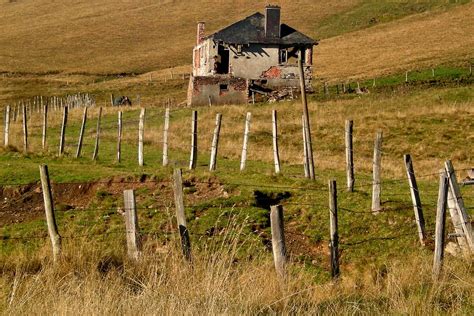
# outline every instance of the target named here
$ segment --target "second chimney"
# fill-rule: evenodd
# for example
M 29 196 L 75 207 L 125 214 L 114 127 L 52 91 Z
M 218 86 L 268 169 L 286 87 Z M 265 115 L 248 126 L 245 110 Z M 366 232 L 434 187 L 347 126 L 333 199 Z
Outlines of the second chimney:
M 205 29 L 205 22 L 198 22 L 197 25 L 197 45 L 201 44 L 203 42 Z
M 281 7 L 277 6 L 268 5 L 265 9 L 265 37 L 268 38 L 280 38 L 280 8 Z

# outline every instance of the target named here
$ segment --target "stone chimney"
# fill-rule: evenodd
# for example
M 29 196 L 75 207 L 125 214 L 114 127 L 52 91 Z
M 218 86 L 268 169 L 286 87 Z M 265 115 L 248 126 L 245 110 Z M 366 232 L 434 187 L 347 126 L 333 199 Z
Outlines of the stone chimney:
M 205 22 L 198 22 L 197 25 L 197 45 L 201 44 L 203 42 L 205 29 Z
M 265 9 L 265 37 L 268 38 L 280 38 L 280 12 L 281 8 L 278 6 L 267 5 Z

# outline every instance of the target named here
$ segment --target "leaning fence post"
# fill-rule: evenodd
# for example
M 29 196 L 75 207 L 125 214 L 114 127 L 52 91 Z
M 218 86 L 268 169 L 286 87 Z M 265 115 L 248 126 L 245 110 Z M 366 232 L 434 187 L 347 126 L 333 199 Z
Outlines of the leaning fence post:
M 284 232 L 283 207 L 280 205 L 271 206 L 270 219 L 271 225 L 272 243 L 272 247 L 274 259 L 275 268 L 277 273 L 279 277 L 283 279 L 285 278 L 286 254 L 286 250 Z
M 447 160 L 445 163 L 445 167 L 449 180 L 449 185 L 454 199 L 456 210 L 458 214 L 465 239 L 469 247 L 471 253 L 474 252 L 474 243 L 472 233 L 472 229 L 469 217 L 466 211 L 457 180 L 453 165 L 451 161 Z
M 187 227 L 185 214 L 183 197 L 182 180 L 182 173 L 181 169 L 174 169 L 173 178 L 174 176 L 173 186 L 175 202 L 176 210 L 177 221 L 180 235 L 183 254 L 186 260 L 191 261 L 191 249 L 189 233 Z
M 9 135 L 10 117 L 10 105 L 7 105 L 5 111 L 5 116 L 4 125 L 5 123 L 4 130 L 4 146 L 7 147 L 9 146 Z
M 217 154 L 218 150 L 219 134 L 220 136 L 221 122 L 222 115 L 223 114 L 219 113 L 216 116 L 215 128 L 214 130 L 212 143 L 211 148 L 211 155 L 210 159 L 209 170 L 212 171 L 216 170 Z
M 333 279 L 337 278 L 340 275 L 339 262 L 338 244 L 339 240 L 338 234 L 337 197 L 337 191 L 336 180 L 329 180 L 329 197 L 330 219 L 330 249 L 331 271 L 331 275 Z
M 191 150 L 190 157 L 189 170 L 194 169 L 196 168 L 197 158 L 197 111 L 192 111 L 192 122 L 191 143 Z
M 140 238 L 138 232 L 138 221 L 136 209 L 136 204 L 134 190 L 124 190 L 124 199 L 125 221 L 126 228 L 127 250 L 128 256 L 133 259 L 138 259 L 140 252 L 141 245 L 140 244 Z
M 138 152 L 138 160 L 139 166 L 143 166 L 144 164 L 143 148 L 144 146 L 144 124 L 145 112 L 145 108 L 142 108 L 140 112 L 139 121 L 139 133 Z
M 64 107 L 63 110 L 63 118 L 61 127 L 61 131 L 59 149 L 59 156 L 61 156 L 62 155 L 64 151 L 65 141 L 65 134 L 67 122 L 68 111 L 68 107 Z
M 43 150 L 46 148 L 47 126 L 48 110 L 48 106 L 46 103 L 43 107 L 43 117 L 42 136 L 42 148 Z
M 117 162 L 120 163 L 121 161 L 121 148 L 122 130 L 122 111 L 119 111 L 118 114 L 118 127 L 117 146 Z
M 244 135 L 242 151 L 240 167 L 240 171 L 242 171 L 245 169 L 246 163 L 248 144 L 249 135 L 251 118 L 251 113 L 247 111 L 246 117 Z
M 272 124 L 273 144 L 274 164 L 275 169 L 275 173 L 279 174 L 281 170 L 280 167 L 280 161 L 278 145 L 278 139 L 277 118 L 277 111 L 273 109 L 272 114 Z
M 353 120 L 345 120 L 345 139 L 346 161 L 346 167 L 347 185 L 347 189 L 350 193 L 354 191 L 354 185 L 355 181 L 354 176 L 353 150 Z
M 433 276 L 436 281 L 439 277 L 442 266 L 444 254 L 445 228 L 445 219 L 448 189 L 448 179 L 445 171 L 441 169 L 440 176 L 439 189 L 437 205 L 436 221 L 435 236 L 435 247 L 433 267 Z
M 377 131 L 376 138 L 374 146 L 373 167 L 373 179 L 372 202 L 372 212 L 377 215 L 381 209 L 381 203 L 380 199 L 381 191 L 381 174 L 380 176 L 381 168 L 381 157 L 382 135 L 382 131 Z
M 51 187 L 48 169 L 47 165 L 39 165 L 40 172 L 40 176 L 41 180 L 44 203 L 46 219 L 47 220 L 48 232 L 51 240 L 53 252 L 53 260 L 56 261 L 61 253 L 61 236 L 59 235 L 57 226 L 55 218 Z
M 307 148 L 306 131 L 306 127 L 304 115 L 302 117 L 302 121 L 303 141 L 303 151 L 304 155 L 303 158 L 303 162 L 305 178 L 310 178 L 309 169 L 308 153 Z
M 28 151 L 28 137 L 27 118 L 27 111 L 26 106 L 23 102 L 22 106 L 23 124 L 23 136 L 24 152 L 27 153 Z
M 93 153 L 92 160 L 96 160 L 98 155 L 99 149 L 100 128 L 100 127 L 102 111 L 102 107 L 99 107 L 99 110 L 97 122 L 96 135 L 94 151 Z
M 409 154 L 404 155 L 404 160 L 408 178 L 415 216 L 418 232 L 419 238 L 421 245 L 425 246 L 426 237 L 425 224 L 420 197 L 419 191 L 416 180 L 415 174 L 411 157 Z
M 164 123 L 163 132 L 163 163 L 162 161 L 163 166 L 167 166 L 168 164 L 168 131 L 169 127 L 170 111 L 169 107 L 167 107 L 165 111 Z
M 81 154 L 83 140 L 86 123 L 87 117 L 87 112 L 88 108 L 86 105 L 84 108 L 82 123 L 81 125 L 80 132 L 77 149 L 76 154 L 76 158 L 79 158 Z

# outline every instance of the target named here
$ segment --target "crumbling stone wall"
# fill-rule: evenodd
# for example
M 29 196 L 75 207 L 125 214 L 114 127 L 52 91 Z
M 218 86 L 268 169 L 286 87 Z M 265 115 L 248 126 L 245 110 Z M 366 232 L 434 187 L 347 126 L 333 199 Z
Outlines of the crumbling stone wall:
M 220 104 L 233 104 L 248 103 L 248 81 L 247 79 L 216 75 L 214 76 L 191 76 L 188 88 L 188 98 L 187 102 L 189 106 L 208 105 L 210 100 L 213 105 Z

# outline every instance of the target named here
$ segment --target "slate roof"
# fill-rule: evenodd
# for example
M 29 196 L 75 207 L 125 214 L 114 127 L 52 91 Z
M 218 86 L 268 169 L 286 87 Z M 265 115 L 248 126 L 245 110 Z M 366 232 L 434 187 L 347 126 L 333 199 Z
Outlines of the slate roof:
M 249 44 L 253 43 L 268 44 L 291 45 L 318 45 L 317 41 L 299 32 L 285 24 L 281 24 L 280 28 L 281 38 L 267 38 L 265 35 L 265 16 L 258 12 L 229 26 L 207 37 L 217 41 L 221 41 L 230 44 Z

